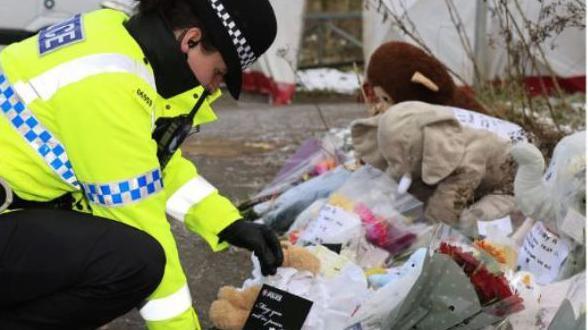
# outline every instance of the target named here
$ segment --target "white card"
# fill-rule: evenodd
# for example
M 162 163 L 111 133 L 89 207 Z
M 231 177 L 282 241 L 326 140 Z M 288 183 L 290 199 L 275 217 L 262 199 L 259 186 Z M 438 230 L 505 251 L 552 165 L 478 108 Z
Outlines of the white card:
M 316 245 L 306 248 L 310 251 L 320 260 L 320 270 L 321 274 L 327 278 L 333 278 L 340 274 L 341 270 L 347 266 L 353 264 L 353 262 L 347 258 L 343 256 L 332 251 L 326 247 L 322 245 Z
M 359 216 L 353 213 L 348 212 L 341 208 L 327 204 L 326 203 L 322 208 L 317 219 L 311 222 L 302 234 L 299 239 L 302 243 L 313 243 L 317 244 L 328 243 L 337 244 L 339 243 L 344 244 L 356 236 L 361 228 L 361 220 Z
M 518 263 L 522 270 L 529 271 L 535 275 L 537 283 L 543 285 L 553 282 L 557 277 L 562 265 L 569 253 L 569 246 L 565 239 L 561 239 L 556 235 L 547 230 L 544 226 L 542 222 L 537 222 L 527 235 L 519 252 Z
M 453 111 L 456 118 L 461 124 L 472 128 L 486 130 L 505 138 L 514 141 L 527 141 L 524 130 L 518 125 L 508 121 L 468 110 L 459 108 L 452 108 Z
M 584 244 L 585 238 L 585 234 L 586 218 L 581 214 L 575 210 L 570 208 L 567 213 L 565 217 L 560 225 L 560 230 L 572 238 L 580 244 Z
M 510 234 L 513 232 L 512 223 L 510 216 L 506 216 L 506 217 L 494 220 L 488 221 L 478 221 L 478 231 L 479 235 L 488 236 L 490 231 L 491 232 L 501 231 L 505 236 Z

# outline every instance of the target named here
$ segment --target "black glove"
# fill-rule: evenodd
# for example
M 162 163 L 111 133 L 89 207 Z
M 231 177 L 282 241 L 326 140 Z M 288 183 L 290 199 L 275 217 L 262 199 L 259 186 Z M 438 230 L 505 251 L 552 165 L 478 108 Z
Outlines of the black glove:
M 265 225 L 241 220 L 237 220 L 219 233 L 219 237 L 221 241 L 225 241 L 232 245 L 250 250 L 254 252 L 260 262 L 262 274 L 265 276 L 275 274 L 278 267 L 282 265 L 283 261 L 283 255 L 280 243 L 278 239 L 271 229 Z

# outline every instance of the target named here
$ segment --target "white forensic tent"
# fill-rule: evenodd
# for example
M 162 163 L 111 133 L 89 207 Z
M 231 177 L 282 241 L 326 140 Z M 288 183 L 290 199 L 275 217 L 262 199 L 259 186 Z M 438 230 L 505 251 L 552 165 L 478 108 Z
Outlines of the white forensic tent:
M 389 10 L 400 16 L 406 15 L 414 25 L 418 34 L 436 57 L 465 80 L 468 85 L 473 84 L 474 70 L 472 62 L 465 51 L 445 0 L 381 0 L 362 0 L 364 4 L 363 17 L 363 33 L 364 55 L 366 63 L 374 50 L 385 41 L 400 40 L 415 43 L 392 24 L 390 16 L 384 20 L 384 11 Z M 301 46 L 301 36 L 303 29 L 305 10 L 305 0 L 270 0 L 275 9 L 278 20 L 278 35 L 275 43 L 265 55 L 244 75 L 244 87 L 246 91 L 269 93 L 274 104 L 288 104 L 295 92 L 296 82 L 297 56 Z M 544 41 L 542 48 L 547 61 L 543 61 L 539 53 L 535 54 L 539 64 L 539 70 L 528 70 L 527 84 L 532 92 L 542 92 L 541 85 L 551 87 L 550 71 L 554 72 L 560 86 L 569 91 L 585 91 L 586 40 L 584 29 L 571 27 Z M 500 25 L 496 17 L 491 14 L 491 8 L 487 8 L 485 35 L 483 42 L 486 50 L 481 58 L 484 63 L 485 76 L 491 80 L 504 78 L 508 63 L 507 52 L 500 36 Z M 453 0 L 456 9 L 471 47 L 475 47 L 476 24 L 480 24 L 476 17 L 476 6 L 483 1 L 473 0 Z M 519 0 L 523 12 L 530 21 L 537 22 L 541 8 L 561 0 Z M 488 7 L 492 6 L 493 2 L 486 1 Z M 520 24 L 522 20 L 520 16 L 516 18 Z M 509 2 L 509 6 L 514 6 L 514 2 Z M 565 8 L 563 3 L 558 9 Z M 463 83 L 456 80 L 457 85 Z
M 271 3 L 276 13 L 278 25 L 278 29 L 276 40 L 265 54 L 249 69 L 245 73 L 243 79 L 243 90 L 251 92 L 259 92 L 269 94 L 273 104 L 286 104 L 290 102 L 295 92 L 296 86 L 296 75 L 298 55 L 300 49 L 303 25 L 305 6 L 305 0 L 270 0 Z
M 473 65 L 463 46 L 451 17 L 446 1 L 418 0 L 383 0 L 381 5 L 378 0 L 367 0 L 363 17 L 364 54 L 366 61 L 379 45 L 388 40 L 401 40 L 416 44 L 413 40 L 391 24 L 392 17 L 385 18 L 384 11 L 389 10 L 397 16 L 413 22 L 417 33 L 437 58 L 471 84 L 474 78 L 474 70 Z M 547 61 L 543 61 L 539 53 L 534 54 L 540 66 L 539 70 L 528 70 L 531 75 L 526 79 L 528 86 L 537 88 L 540 80 L 549 85 L 551 80 L 541 78 L 550 76 L 550 67 L 563 88 L 573 91 L 585 91 L 586 40 L 584 30 L 573 27 L 564 29 L 561 34 L 547 39 L 542 46 Z M 507 66 L 507 53 L 504 43 L 499 42 L 504 39 L 499 36 L 500 24 L 488 9 L 486 17 L 486 51 L 484 55 L 487 79 L 500 79 L 504 77 Z M 453 0 L 472 49 L 475 45 L 476 17 L 476 5 L 482 1 L 470 0 Z M 541 7 L 550 5 L 558 0 L 519 0 L 524 15 L 532 22 L 538 22 Z M 520 14 L 516 19 L 520 25 L 524 27 Z M 486 1 L 492 7 L 493 1 Z M 509 6 L 514 6 L 514 2 L 509 2 Z M 517 13 L 517 10 L 513 8 L 512 12 Z

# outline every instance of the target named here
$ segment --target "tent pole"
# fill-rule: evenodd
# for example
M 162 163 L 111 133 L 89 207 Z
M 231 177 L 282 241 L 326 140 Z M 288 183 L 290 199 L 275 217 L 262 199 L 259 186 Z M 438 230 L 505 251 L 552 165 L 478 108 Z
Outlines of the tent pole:
M 476 5 L 475 42 L 475 49 L 474 78 L 473 80 L 475 89 L 479 89 L 488 78 L 488 44 L 486 36 L 487 22 L 487 15 L 488 9 L 487 0 L 477 0 Z

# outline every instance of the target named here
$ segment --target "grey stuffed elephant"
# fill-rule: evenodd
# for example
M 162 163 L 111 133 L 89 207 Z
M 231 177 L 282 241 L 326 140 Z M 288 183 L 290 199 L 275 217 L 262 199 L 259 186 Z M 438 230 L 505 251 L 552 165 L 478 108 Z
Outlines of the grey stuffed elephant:
M 517 144 L 512 150 L 512 154 L 519 167 L 515 178 L 514 187 L 517 207 L 529 218 L 526 222 L 532 219 L 543 222 L 547 228 L 567 240 L 570 248 L 570 253 L 561 268 L 558 278 L 564 279 L 585 269 L 586 250 L 585 246 L 586 202 L 586 131 L 581 131 L 565 137 L 556 146 L 547 170 L 545 170 L 545 163 L 542 155 L 536 147 L 527 143 Z
M 586 208 L 586 131 L 581 131 L 565 137 L 557 144 L 548 168 L 544 174 L 545 164 L 542 154 L 535 146 L 527 143 L 518 144 L 512 151 L 513 156 L 519 165 L 514 187 L 517 205 L 524 214 L 534 219 L 543 221 L 553 230 L 557 230 L 561 225 L 569 210 L 573 210 L 581 216 L 585 216 Z
M 360 159 L 387 172 L 391 177 L 402 182 L 401 178 L 410 178 L 411 187 L 408 191 L 426 203 L 425 216 L 431 220 L 444 222 L 451 225 L 461 225 L 463 229 L 471 233 L 477 221 L 495 220 L 509 214 L 514 210 L 513 182 L 516 165 L 510 156 L 512 145 L 510 141 L 490 132 L 466 127 L 461 125 L 450 108 L 419 102 L 403 102 L 393 106 L 378 116 L 357 120 L 352 123 L 352 137 L 355 150 Z

